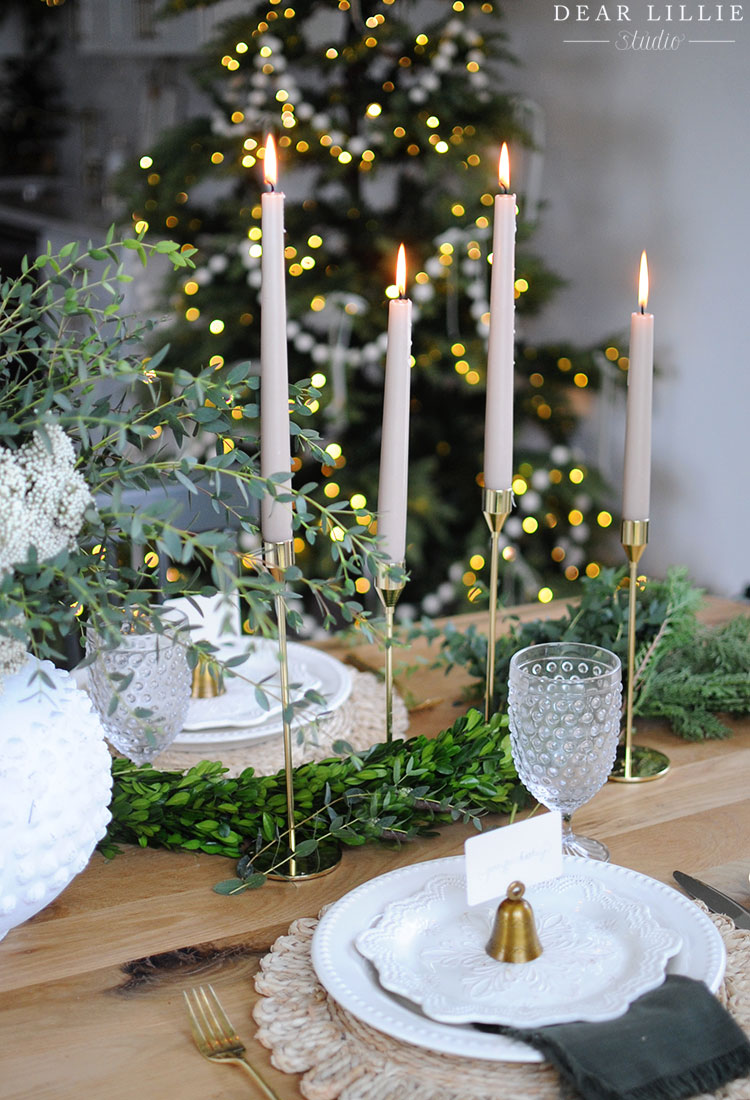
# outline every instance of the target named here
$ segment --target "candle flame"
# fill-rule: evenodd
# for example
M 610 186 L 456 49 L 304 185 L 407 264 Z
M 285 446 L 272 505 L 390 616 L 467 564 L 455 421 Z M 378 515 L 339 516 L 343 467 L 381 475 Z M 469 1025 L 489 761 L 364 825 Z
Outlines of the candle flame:
M 266 142 L 264 161 L 264 179 L 266 183 L 270 184 L 272 188 L 276 185 L 278 172 L 276 148 L 273 136 L 269 135 Z
M 510 190 L 510 161 L 507 143 L 503 142 L 500 154 L 499 161 L 498 177 L 500 186 L 504 189 L 507 194 Z
M 648 302 L 649 288 L 649 282 L 647 256 L 645 250 L 642 253 L 640 264 L 639 283 L 638 300 L 641 311 L 645 311 Z
M 405 249 L 403 243 L 399 247 L 397 258 L 396 273 L 396 284 L 398 291 L 400 297 L 404 297 L 406 288 L 406 264 Z

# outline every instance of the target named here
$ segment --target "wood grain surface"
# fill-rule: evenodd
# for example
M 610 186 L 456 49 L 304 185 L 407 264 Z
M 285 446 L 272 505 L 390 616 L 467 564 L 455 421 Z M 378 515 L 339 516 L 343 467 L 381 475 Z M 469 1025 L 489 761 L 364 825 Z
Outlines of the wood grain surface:
M 284 1100 L 301 1097 L 297 1077 L 281 1074 L 271 1066 L 268 1052 L 254 1041 L 252 977 L 263 954 L 296 917 L 316 915 L 321 907 L 360 883 L 397 866 L 459 853 L 470 828 L 455 824 L 434 839 L 417 841 L 394 853 L 373 846 L 345 851 L 340 866 L 328 877 L 308 883 L 269 883 L 262 890 L 230 899 L 213 893 L 212 885 L 235 872 L 231 861 L 200 854 L 129 849 L 109 863 L 95 852 L 87 869 L 45 910 L 0 941 L 0 1100 L 163 1100 L 176 1093 L 183 1100 L 232 1100 L 255 1095 L 253 1085 L 239 1070 L 211 1065 L 199 1056 L 191 1041 L 181 990 L 211 980 L 247 1045 L 251 1057 Z M 665 779 L 640 785 L 608 784 L 576 816 L 576 827 L 607 842 L 614 861 L 670 883 L 672 870 L 681 869 L 708 880 L 746 904 L 750 903 L 750 719 L 731 722 L 735 736 L 725 741 L 694 744 L 681 741 L 663 726 L 641 724 L 637 738 L 667 752 L 673 765 Z M 465 707 L 461 695 L 469 679 L 455 670 L 449 677 L 429 667 L 431 653 L 423 643 L 399 655 L 414 671 L 399 676 L 399 688 L 414 701 L 409 735 L 436 732 L 452 723 Z M 378 669 L 383 656 L 373 647 L 342 648 L 333 641 L 326 649 Z M 748 608 L 711 598 L 702 617 L 713 624 Z M 537 606 L 520 610 L 523 618 L 539 617 Z M 483 621 L 474 614 L 457 619 L 459 625 Z

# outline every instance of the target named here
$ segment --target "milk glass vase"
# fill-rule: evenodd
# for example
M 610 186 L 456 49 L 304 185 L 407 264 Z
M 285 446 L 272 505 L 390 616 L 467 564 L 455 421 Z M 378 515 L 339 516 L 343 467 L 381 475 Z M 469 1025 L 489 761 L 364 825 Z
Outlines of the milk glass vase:
M 169 746 L 183 727 L 191 696 L 192 676 L 187 659 L 190 636 L 186 617 L 174 609 L 161 616 L 160 629 L 149 629 L 148 617 L 125 616 L 119 639 L 114 643 L 100 635 L 92 623 L 87 629 L 86 653 L 89 660 L 89 692 L 109 742 L 118 751 L 138 765 L 151 761 Z
M 524 648 L 511 658 L 509 677 L 509 718 L 512 753 L 519 777 L 531 794 L 548 809 L 560 811 L 563 818 L 563 853 L 603 860 L 609 859 L 608 848 L 598 840 L 575 834 L 571 828 L 571 815 L 603 786 L 612 768 L 619 738 L 621 709 L 621 661 L 615 654 L 601 647 L 571 642 L 551 642 Z

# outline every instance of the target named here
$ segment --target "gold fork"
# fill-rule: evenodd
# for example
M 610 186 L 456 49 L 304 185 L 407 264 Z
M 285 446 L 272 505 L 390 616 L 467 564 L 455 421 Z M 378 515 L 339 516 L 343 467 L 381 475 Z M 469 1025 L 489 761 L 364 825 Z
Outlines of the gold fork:
M 212 1061 L 240 1065 L 246 1070 L 267 1100 L 279 1100 L 278 1096 L 251 1064 L 245 1056 L 245 1047 L 223 1009 L 213 988 L 210 984 L 206 987 L 199 987 L 188 992 L 183 991 L 190 1020 L 191 1029 L 196 1045 L 203 1056 Z

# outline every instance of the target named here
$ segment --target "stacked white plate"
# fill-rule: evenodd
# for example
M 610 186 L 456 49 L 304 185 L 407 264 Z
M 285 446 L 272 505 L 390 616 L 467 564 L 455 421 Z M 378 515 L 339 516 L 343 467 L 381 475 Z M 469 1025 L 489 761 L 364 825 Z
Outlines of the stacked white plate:
M 670 887 L 624 867 L 565 856 L 562 877 L 527 889 L 544 950 L 539 959 L 523 965 L 496 963 L 484 951 L 498 903 L 468 908 L 465 897 L 464 858 L 460 856 L 400 868 L 363 884 L 333 905 L 322 918 L 313 939 L 312 957 L 317 976 L 329 994 L 355 1017 L 392 1037 L 440 1052 L 499 1061 L 533 1062 L 543 1060 L 533 1048 L 504 1036 L 477 1030 L 471 1023 L 485 1022 L 525 1027 L 578 1019 L 597 1020 L 617 1018 L 639 995 L 661 984 L 666 973 L 683 974 L 703 981 L 713 991 L 719 988 L 726 960 L 723 942 L 713 924 L 694 904 Z
M 269 738 L 281 736 L 283 731 L 280 690 L 278 643 L 272 639 L 250 638 L 239 631 L 239 608 L 236 598 L 219 593 L 208 597 L 198 596 L 176 598 L 166 602 L 186 617 L 194 640 L 209 641 L 216 649 L 216 656 L 223 660 L 244 656 L 244 660 L 231 666 L 235 675 L 225 675 L 225 692 L 216 698 L 191 700 L 183 729 L 173 744 L 183 750 L 201 753 L 226 748 L 237 748 Z M 289 679 L 295 712 L 291 726 L 295 731 L 308 726 L 338 709 L 348 698 L 352 685 L 351 671 L 340 661 L 319 650 L 292 642 L 287 645 Z M 325 702 L 314 702 L 304 699 L 307 691 L 316 692 Z M 258 685 L 265 697 L 262 704 L 255 693 Z
M 183 729 L 173 743 L 184 750 L 200 752 L 224 747 L 235 748 L 281 734 L 283 730 L 279 675 L 278 645 L 274 640 L 259 639 L 252 642 L 220 644 L 217 656 L 225 660 L 245 653 L 245 660 L 233 667 L 234 676 L 227 674 L 224 679 L 225 693 L 214 698 L 191 700 Z M 351 692 L 352 682 L 351 672 L 343 663 L 324 652 L 295 642 L 287 645 L 290 692 L 295 711 L 291 725 L 293 731 L 306 727 L 334 712 L 345 702 Z M 314 702 L 304 698 L 307 691 L 315 692 L 324 702 Z M 256 696 L 256 684 L 265 695 L 265 707 Z

